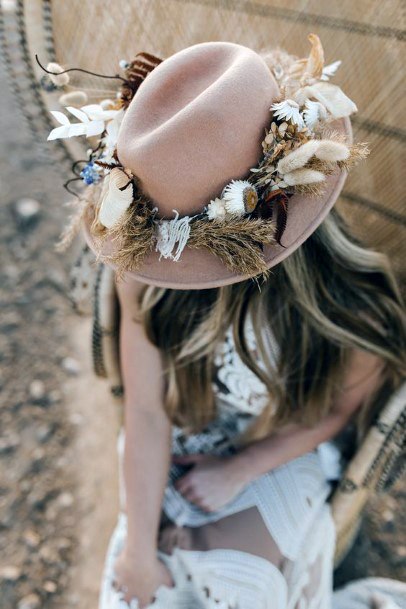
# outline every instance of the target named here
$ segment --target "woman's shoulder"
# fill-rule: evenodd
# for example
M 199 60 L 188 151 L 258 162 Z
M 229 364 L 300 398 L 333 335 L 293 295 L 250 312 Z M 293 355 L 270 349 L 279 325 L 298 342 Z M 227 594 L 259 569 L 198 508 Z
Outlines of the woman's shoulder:
M 140 312 L 139 301 L 142 292 L 146 286 L 145 284 L 134 279 L 125 277 L 126 278 L 121 278 L 117 277 L 116 282 L 116 287 L 118 298 L 119 299 L 121 312 L 125 314 L 127 313 L 133 316 Z

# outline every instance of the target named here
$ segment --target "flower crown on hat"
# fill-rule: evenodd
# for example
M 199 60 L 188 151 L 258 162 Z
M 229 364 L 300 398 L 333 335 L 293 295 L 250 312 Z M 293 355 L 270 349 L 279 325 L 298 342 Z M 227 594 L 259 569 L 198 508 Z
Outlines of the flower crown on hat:
M 107 236 L 112 238 L 116 246 L 113 254 L 101 255 L 102 260 L 114 264 L 120 272 L 138 270 L 146 255 L 154 248 L 162 257 L 178 261 L 186 245 L 193 248 L 206 247 L 220 258 L 232 271 L 251 275 L 267 272 L 262 246 L 277 243 L 283 247 L 282 238 L 288 216 L 289 198 L 298 193 L 320 196 L 327 176 L 339 168 L 348 169 L 369 153 L 366 144 L 347 145 L 342 135 L 329 129 L 329 122 L 350 115 L 358 109 L 339 87 L 328 82 L 339 66 L 340 60 L 324 67 L 324 52 L 318 36 L 310 34 L 311 51 L 307 58 L 298 59 L 279 51 L 264 57 L 279 85 L 281 96 L 270 108 L 270 119 L 262 145 L 262 156 L 257 166 L 250 169 L 248 177 L 233 179 L 216 198 L 208 202 L 199 214 L 181 217 L 175 209 L 173 219 L 157 218 L 157 209 L 141 190 L 136 176 L 120 163 L 116 150 L 118 132 L 125 112 L 142 82 L 162 60 L 142 52 L 131 62 L 119 62 L 125 76 L 110 76 L 122 81 L 116 100 L 101 100 L 99 104 L 82 105 L 88 101 L 83 91 L 66 91 L 69 83 L 68 71 L 57 64 L 48 64 L 42 84 L 46 89 L 66 89 L 59 102 L 80 122 L 72 123 L 63 112 L 52 111 L 52 115 L 61 124 L 48 135 L 48 140 L 82 135 L 97 139 L 86 160 L 76 162 L 72 167 L 75 177 L 66 184 L 67 189 L 72 181 L 81 180 L 88 186 L 79 196 L 79 214 L 65 232 L 61 244 L 67 245 L 84 215 L 92 214 L 91 231 L 99 250 Z

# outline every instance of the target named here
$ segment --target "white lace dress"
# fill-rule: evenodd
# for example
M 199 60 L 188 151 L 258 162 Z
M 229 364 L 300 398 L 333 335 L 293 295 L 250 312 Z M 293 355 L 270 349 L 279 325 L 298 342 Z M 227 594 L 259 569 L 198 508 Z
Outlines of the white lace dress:
M 173 588 L 160 586 L 150 609 L 330 609 L 332 600 L 332 578 L 335 532 L 327 500 L 331 490 L 330 480 L 338 478 L 340 473 L 340 455 L 333 443 L 326 443 L 311 452 L 261 476 L 247 486 L 238 496 L 219 511 L 211 513 L 204 512 L 183 498 L 172 485 L 186 470 L 176 464 L 171 467 L 163 504 L 163 520 L 159 555 L 171 571 L 175 584 Z M 216 419 L 198 434 L 187 434 L 179 427 L 173 426 L 172 453 L 178 455 L 196 453 L 227 455 L 234 453 L 233 440 L 259 415 L 267 403 L 265 386 L 238 357 L 230 329 L 216 355 L 216 379 L 214 383 L 218 413 Z M 122 511 L 108 547 L 100 594 L 99 609 L 124 609 L 129 606 L 112 587 L 114 561 L 123 545 L 126 534 L 126 514 Z M 279 349 L 269 334 L 266 341 L 271 359 L 277 360 Z M 255 343 L 252 328 L 249 322 L 246 329 L 248 347 L 255 353 Z M 123 453 L 124 435 L 122 430 L 117 442 L 120 459 Z M 124 506 L 124 486 L 120 480 L 121 499 Z M 130 609 L 139 609 L 135 598 Z

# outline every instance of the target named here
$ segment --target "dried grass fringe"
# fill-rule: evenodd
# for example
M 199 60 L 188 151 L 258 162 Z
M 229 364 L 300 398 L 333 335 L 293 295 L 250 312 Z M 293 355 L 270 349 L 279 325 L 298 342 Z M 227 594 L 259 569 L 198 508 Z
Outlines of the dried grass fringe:
M 262 251 L 262 245 L 270 245 L 275 244 L 275 222 L 261 219 L 231 218 L 225 222 L 214 220 L 210 221 L 198 220 L 192 224 L 188 246 L 192 248 L 207 248 L 210 252 L 219 257 L 226 266 L 234 272 L 245 274 L 253 274 L 266 273 L 268 269 Z
M 55 247 L 56 250 L 60 252 L 66 251 L 72 243 L 74 239 L 80 231 L 83 222 L 86 218 L 95 216 L 95 210 L 96 202 L 100 196 L 101 191 L 100 186 L 89 186 L 83 194 L 77 199 L 75 199 L 69 203 L 75 209 L 74 214 L 70 216 L 68 225 L 61 234 L 60 238 Z
M 145 258 L 154 248 L 156 241 L 156 226 L 154 222 L 155 214 L 150 208 L 145 198 L 141 196 L 137 197 L 118 223 L 110 229 L 103 227 L 97 220 L 97 210 L 101 191 L 100 187 L 90 186 L 80 201 L 80 210 L 73 223 L 76 233 L 84 219 L 88 219 L 98 258 L 101 262 L 112 264 L 116 267 L 118 275 L 122 276 L 125 272 L 138 270 Z M 192 222 L 190 237 L 187 245 L 195 249 L 204 247 L 220 258 L 230 270 L 244 274 L 268 273 L 268 269 L 263 256 L 262 248 L 264 244 L 270 245 L 275 243 L 275 222 L 270 220 L 241 218 L 235 217 L 226 222 L 213 220 L 197 220 Z M 114 245 L 114 252 L 110 254 L 102 254 L 103 245 L 108 238 Z M 69 231 L 71 240 L 73 232 Z
M 153 221 L 154 213 L 142 202 L 136 200 L 125 213 L 120 221 L 115 226 L 110 229 L 106 230 L 99 240 L 100 247 L 105 239 L 109 237 L 114 245 L 114 252 L 109 255 L 100 254 L 99 258 L 102 262 L 111 264 L 116 267 L 118 276 L 121 277 L 125 272 L 138 270 L 145 258 L 152 249 L 155 242 L 155 227 Z M 97 248 L 101 251 L 101 247 Z

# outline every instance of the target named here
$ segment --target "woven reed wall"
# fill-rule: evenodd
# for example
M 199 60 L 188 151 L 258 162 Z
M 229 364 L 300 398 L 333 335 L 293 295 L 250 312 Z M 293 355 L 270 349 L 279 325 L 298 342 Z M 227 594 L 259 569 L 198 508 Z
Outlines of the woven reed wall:
M 350 219 L 355 231 L 366 243 L 389 254 L 400 272 L 405 255 L 405 232 L 406 216 L 403 191 L 404 147 L 406 128 L 404 93 L 402 86 L 405 36 L 402 0 L 236 0 L 99 0 L 95 1 L 73 0 L 42 0 L 52 11 L 52 26 L 56 59 L 67 67 L 75 66 L 115 74 L 119 59 L 130 59 L 142 49 L 164 58 L 188 45 L 207 40 L 227 40 L 241 43 L 258 50 L 281 46 L 295 55 L 306 56 L 309 49 L 307 34 L 313 32 L 319 35 L 324 46 L 327 64 L 340 58 L 343 62 L 334 80 L 357 104 L 359 111 L 353 122 L 355 140 L 370 142 L 371 155 L 367 162 L 352 171 L 338 205 Z M 112 87 L 95 80 L 91 87 Z M 40 0 L 28 0 L 25 5 L 41 4 Z

